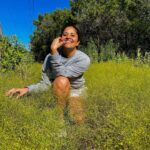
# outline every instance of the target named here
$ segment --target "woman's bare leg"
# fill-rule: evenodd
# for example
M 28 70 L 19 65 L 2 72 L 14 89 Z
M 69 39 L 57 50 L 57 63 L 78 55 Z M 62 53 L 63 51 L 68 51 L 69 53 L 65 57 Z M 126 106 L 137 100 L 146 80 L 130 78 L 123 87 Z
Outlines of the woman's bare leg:
M 56 78 L 53 83 L 53 92 L 55 97 L 57 101 L 57 105 L 58 109 L 62 112 L 61 113 L 62 118 L 64 113 L 64 107 L 65 109 L 67 102 L 68 104 L 70 114 L 69 112 L 69 114 L 71 118 L 76 122 L 74 123 L 84 123 L 85 118 L 84 105 L 83 98 L 79 97 L 75 96 L 77 97 L 69 97 L 70 95 L 70 83 L 68 78 L 61 76 L 60 76 Z
M 60 110 L 61 112 L 62 117 L 64 113 L 64 109 L 68 101 L 70 93 L 70 83 L 68 78 L 61 76 L 60 76 L 56 78 L 53 83 L 53 92 L 57 102 L 57 106 Z
M 79 124 L 84 123 L 85 119 L 85 113 L 84 106 L 84 102 L 83 98 L 79 97 L 70 97 L 69 102 L 69 108 L 70 116 L 73 120 L 74 122 Z

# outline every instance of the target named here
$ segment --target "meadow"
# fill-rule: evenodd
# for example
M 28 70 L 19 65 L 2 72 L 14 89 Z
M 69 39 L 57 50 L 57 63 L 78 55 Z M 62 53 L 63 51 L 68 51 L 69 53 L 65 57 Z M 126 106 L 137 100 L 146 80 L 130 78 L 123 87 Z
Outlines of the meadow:
M 5 96 L 6 91 L 13 87 L 23 87 L 32 83 L 36 83 L 40 80 L 41 68 L 41 64 L 36 63 L 30 64 L 21 64 L 16 70 L 0 74 L 0 149 L 3 150 L 56 150 L 128 150 L 150 150 L 150 72 L 150 68 L 146 65 L 140 65 L 131 61 L 127 61 L 119 63 L 112 61 L 92 64 L 85 74 L 87 90 L 87 94 L 85 99 L 86 113 L 86 119 L 85 123 L 81 125 L 69 124 L 67 117 L 65 121 L 60 119 L 60 113 L 55 106 L 55 101 L 51 94 L 50 90 L 43 92 L 29 94 L 20 99 L 16 99 L 15 96 L 10 98 Z

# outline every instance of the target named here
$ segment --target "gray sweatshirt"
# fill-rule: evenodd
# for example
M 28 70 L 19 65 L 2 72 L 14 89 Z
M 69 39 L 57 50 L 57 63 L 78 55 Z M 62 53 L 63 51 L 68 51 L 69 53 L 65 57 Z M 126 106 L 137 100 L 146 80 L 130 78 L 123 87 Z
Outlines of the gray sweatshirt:
M 88 56 L 84 53 L 79 50 L 77 50 L 75 54 L 71 57 L 68 58 L 64 56 L 61 49 L 59 49 L 57 53 L 54 55 L 48 54 L 45 59 L 43 64 L 42 71 L 42 79 L 39 83 L 27 86 L 29 88 L 29 92 L 34 91 L 44 90 L 48 88 L 54 80 L 55 78 L 59 76 L 63 76 L 69 78 L 72 89 L 73 88 L 77 89 L 83 87 L 85 81 L 83 77 L 83 74 L 87 69 L 90 63 L 90 60 Z

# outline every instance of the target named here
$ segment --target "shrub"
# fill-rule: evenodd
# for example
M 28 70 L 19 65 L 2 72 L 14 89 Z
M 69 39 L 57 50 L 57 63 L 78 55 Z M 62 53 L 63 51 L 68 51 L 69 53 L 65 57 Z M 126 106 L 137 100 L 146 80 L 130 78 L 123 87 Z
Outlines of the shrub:
M 82 47 L 81 50 L 83 50 L 90 58 L 92 63 L 99 61 L 98 60 L 98 55 L 97 48 L 93 40 L 91 39 L 90 39 L 87 45 L 87 47 L 82 49 Z
M 4 71 L 15 69 L 18 64 L 22 61 L 24 61 L 24 59 L 26 59 L 30 60 L 31 57 L 29 57 L 29 52 L 25 49 L 23 45 L 19 43 L 18 42 L 15 36 L 13 36 L 9 38 L 7 37 L 0 37 L 0 68 L 2 72 L 6 72 Z M 25 56 L 28 55 L 28 58 Z
M 146 52 L 144 58 L 144 63 L 150 66 L 150 52 Z
M 108 41 L 105 45 L 101 45 L 101 46 L 100 50 L 101 48 L 100 56 L 100 61 L 105 61 L 112 60 L 116 57 L 116 53 L 118 49 L 118 45 L 113 42 L 113 40 Z

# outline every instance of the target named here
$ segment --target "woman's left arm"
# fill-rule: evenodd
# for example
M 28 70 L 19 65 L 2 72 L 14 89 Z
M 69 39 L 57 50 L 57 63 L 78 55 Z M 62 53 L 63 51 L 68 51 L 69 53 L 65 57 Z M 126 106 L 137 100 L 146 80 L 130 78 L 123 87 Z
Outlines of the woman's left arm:
M 74 60 L 71 64 L 71 65 L 66 66 L 61 63 L 60 60 L 60 54 L 59 56 L 58 52 L 54 55 L 49 56 L 51 57 L 51 63 L 52 67 L 55 71 L 56 72 L 56 76 L 66 76 L 64 77 L 72 78 L 77 77 L 81 75 L 87 70 L 89 65 L 90 65 L 90 60 L 88 56 L 84 54 L 80 54 L 80 57 L 76 59 L 74 59 Z

